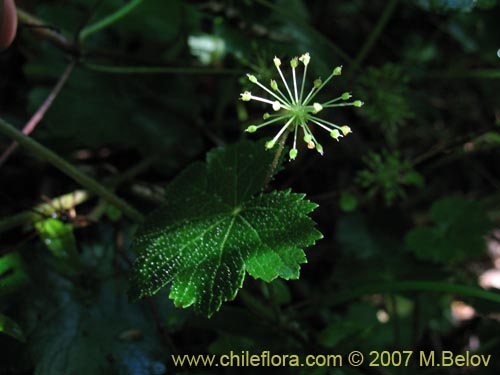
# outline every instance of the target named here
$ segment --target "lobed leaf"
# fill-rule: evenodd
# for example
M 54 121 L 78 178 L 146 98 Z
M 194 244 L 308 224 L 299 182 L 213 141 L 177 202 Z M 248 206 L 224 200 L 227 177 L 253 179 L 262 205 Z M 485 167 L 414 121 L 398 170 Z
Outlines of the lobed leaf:
M 166 188 L 167 205 L 159 209 L 150 216 L 136 234 L 132 246 L 139 254 L 134 267 L 130 295 L 134 299 L 152 295 L 171 282 L 170 297 L 179 308 L 193 305 L 196 311 L 210 316 L 219 309 L 222 303 L 235 298 L 238 290 L 242 285 L 247 272 L 254 277 L 269 282 L 276 278 L 295 279 L 299 277 L 299 266 L 307 261 L 302 248 L 312 245 L 323 236 L 314 228 L 315 222 L 307 215 L 318 206 L 304 199 L 304 195 L 285 191 L 277 191 L 266 194 L 260 193 L 274 155 L 264 151 L 263 143 L 242 142 L 236 145 L 210 152 L 205 163 L 198 162 L 189 167 Z
M 493 227 L 481 203 L 459 197 L 446 197 L 432 204 L 430 214 L 435 224 L 432 226 L 416 227 L 406 235 L 406 243 L 418 258 L 440 262 L 459 262 L 484 253 L 485 247 L 484 235 Z

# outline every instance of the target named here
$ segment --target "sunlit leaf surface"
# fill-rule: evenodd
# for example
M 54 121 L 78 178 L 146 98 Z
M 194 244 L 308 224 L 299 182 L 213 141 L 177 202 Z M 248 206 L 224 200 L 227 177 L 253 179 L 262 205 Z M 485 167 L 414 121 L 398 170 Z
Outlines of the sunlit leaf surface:
M 294 279 L 299 277 L 299 265 L 307 261 L 302 249 L 313 244 L 322 236 L 314 227 L 314 222 L 307 216 L 317 205 L 304 199 L 304 195 L 285 191 L 277 191 L 267 194 L 259 194 L 274 154 L 263 150 L 262 144 L 246 142 L 209 153 L 206 163 L 196 163 L 189 167 L 166 188 L 167 205 L 151 215 L 136 235 L 134 246 L 139 255 L 133 272 L 131 296 L 137 298 L 152 295 L 167 284 L 172 283 L 170 296 L 177 306 L 186 307 L 193 305 L 198 312 L 211 315 L 220 308 L 222 302 L 234 299 L 244 280 L 246 272 L 268 282 L 276 278 Z

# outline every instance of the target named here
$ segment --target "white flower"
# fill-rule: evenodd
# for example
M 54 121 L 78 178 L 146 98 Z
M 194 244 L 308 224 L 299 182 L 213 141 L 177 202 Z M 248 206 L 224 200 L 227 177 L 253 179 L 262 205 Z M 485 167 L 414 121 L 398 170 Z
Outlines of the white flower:
M 345 102 L 351 98 L 351 93 L 345 92 L 339 97 L 321 103 L 312 101 L 321 90 L 333 77 L 341 74 L 342 67 L 336 67 L 324 82 L 319 79 L 315 80 L 309 93 L 304 96 L 304 89 L 308 65 L 310 61 L 310 53 L 305 53 L 299 58 L 295 57 L 290 62 L 293 84 L 290 88 L 281 70 L 281 61 L 277 56 L 272 60 L 284 85 L 286 93 L 281 90 L 275 80 L 271 80 L 270 85 L 271 89 L 260 83 L 256 76 L 249 74 L 247 76 L 250 82 L 257 85 L 271 96 L 272 100 L 254 95 L 248 91 L 241 94 L 241 100 L 246 101 L 254 100 L 271 105 L 274 111 L 279 113 L 265 115 L 263 124 L 247 126 L 246 132 L 253 133 L 263 127 L 276 123 L 284 123 L 274 137 L 265 144 L 267 149 L 272 149 L 286 131 L 294 133 L 293 147 L 289 153 L 290 160 L 295 159 L 298 153 L 297 146 L 297 138 L 300 129 L 303 134 L 303 138 L 308 148 L 315 149 L 323 155 L 323 148 L 314 136 L 308 124 L 312 123 L 328 131 L 332 138 L 337 140 L 353 132 L 349 126 L 340 126 L 315 116 L 324 109 L 343 106 L 350 106 L 361 107 L 364 103 L 360 101 Z M 296 70 L 300 61 L 304 67 L 300 89 L 297 83 Z

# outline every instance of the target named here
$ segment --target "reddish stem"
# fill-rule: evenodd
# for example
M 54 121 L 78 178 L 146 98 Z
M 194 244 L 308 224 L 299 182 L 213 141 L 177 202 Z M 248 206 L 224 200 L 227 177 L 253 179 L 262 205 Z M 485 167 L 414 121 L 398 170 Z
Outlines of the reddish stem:
M 73 59 L 67 66 L 66 68 L 51 92 L 36 112 L 26 124 L 22 130 L 23 134 L 28 135 L 33 131 L 49 109 L 73 71 L 76 62 Z M 10 155 L 14 152 L 18 145 L 17 142 L 12 142 L 10 145 L 0 157 L 0 167 L 3 165 Z

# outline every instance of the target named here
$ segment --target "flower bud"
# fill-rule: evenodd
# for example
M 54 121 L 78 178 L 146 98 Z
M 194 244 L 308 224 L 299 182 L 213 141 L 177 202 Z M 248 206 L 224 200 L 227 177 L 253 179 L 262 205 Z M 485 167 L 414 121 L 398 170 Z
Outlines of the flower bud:
M 317 102 L 313 104 L 314 111 L 312 112 L 315 114 L 316 114 L 322 110 L 323 108 L 323 107 L 319 102 L 318 104 Z
M 249 101 L 251 100 L 251 96 L 252 94 L 248 91 L 243 92 L 245 93 L 240 94 L 241 98 L 241 100 L 245 101 Z
M 309 134 L 305 134 L 303 139 L 304 139 L 305 142 L 309 144 L 310 143 L 312 142 L 312 136 Z
M 323 155 L 323 148 L 321 144 L 317 143 L 316 145 L 316 149 L 318 152 L 319 153 L 322 155 Z
M 272 79 L 270 82 L 270 85 L 273 90 L 276 91 L 278 90 L 278 86 L 276 81 Z
M 314 149 L 315 147 L 315 146 L 314 142 L 310 141 L 312 142 L 309 142 L 307 146 L 309 150 L 310 149 Z
M 258 127 L 254 125 L 250 125 L 250 127 L 249 125 L 245 131 L 249 133 L 253 133 L 256 132 L 257 128 Z
M 345 125 L 341 127 L 341 131 L 343 134 L 345 136 L 350 133 L 352 133 L 352 131 L 350 127 Z
M 309 53 L 307 53 L 303 54 L 299 59 L 306 67 L 308 65 L 310 61 L 310 57 Z
M 247 74 L 247 76 L 250 82 L 255 83 L 259 82 L 258 81 L 255 75 L 249 74 Z
M 274 63 L 277 68 L 280 67 L 281 63 L 281 60 L 277 57 L 275 56 L 273 60 Z
M 294 69 L 298 67 L 298 58 L 296 57 L 294 57 L 290 62 L 291 67 Z
M 347 100 L 351 98 L 353 96 L 348 92 L 344 92 L 341 97 L 343 101 L 344 100 Z
M 266 143 L 265 145 L 266 149 L 272 149 L 274 147 L 275 143 L 275 141 L 273 140 L 271 140 L 267 142 Z
M 295 160 L 296 156 L 297 158 L 298 150 L 295 148 L 294 148 L 290 150 L 289 153 L 290 160 Z
M 263 118 L 265 120 L 267 120 L 270 116 L 270 114 L 268 113 L 264 113 Z
M 331 133 L 330 131 L 330 136 L 336 140 L 339 141 L 339 139 L 341 136 L 340 132 L 338 131 L 340 130 L 334 129 Z
M 281 109 L 281 103 L 280 105 L 279 101 L 275 101 L 274 103 L 273 101 L 272 107 L 274 111 L 277 111 Z
M 356 100 L 353 104 L 354 106 L 359 107 L 363 106 L 365 104 L 360 100 Z
M 342 71 L 342 66 L 340 66 L 336 67 L 333 71 L 333 75 L 336 76 L 341 75 Z
M 313 84 L 315 89 L 317 89 L 321 86 L 322 82 L 323 81 L 319 78 L 315 80 L 314 80 Z

